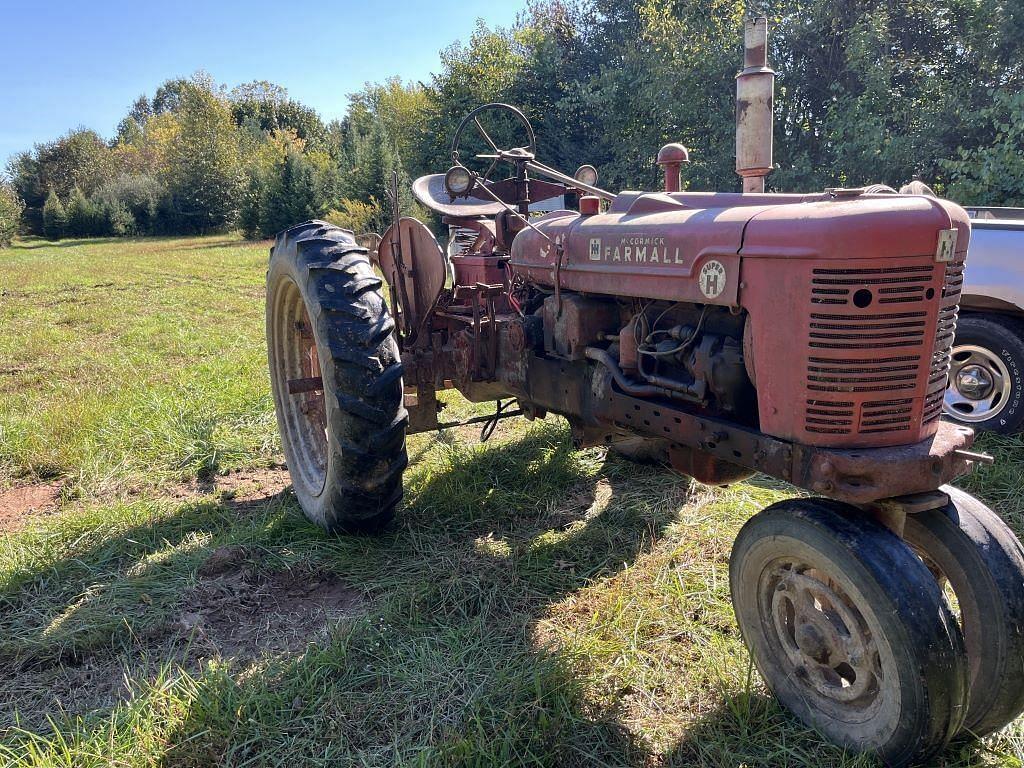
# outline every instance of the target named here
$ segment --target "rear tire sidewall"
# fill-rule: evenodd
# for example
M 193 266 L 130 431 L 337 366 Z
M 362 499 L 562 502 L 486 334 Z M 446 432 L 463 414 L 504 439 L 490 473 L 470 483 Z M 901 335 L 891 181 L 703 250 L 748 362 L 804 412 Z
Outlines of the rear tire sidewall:
M 405 439 L 408 416 L 403 403 L 402 363 L 391 316 L 382 294 L 383 281 L 374 273 L 365 249 L 358 246 L 350 232 L 320 221 L 309 221 L 281 233 L 273 246 L 267 276 L 267 323 L 268 357 L 278 422 L 296 496 L 306 517 L 331 533 L 378 533 L 392 519 L 403 494 L 402 477 L 408 462 Z M 315 349 L 323 386 L 321 402 L 288 393 L 288 381 L 315 375 L 316 366 L 304 356 Z M 297 333 L 291 322 L 308 324 L 310 337 Z
M 269 266 L 267 282 L 267 330 L 268 342 L 271 337 L 273 319 L 272 314 L 277 308 L 278 294 L 290 281 L 298 290 L 311 322 L 311 328 L 321 365 L 325 367 L 330 364 L 329 351 L 321 341 L 317 319 L 317 307 L 307 294 L 308 276 L 295 260 L 276 253 Z M 313 488 L 296 479 L 296 472 L 292 472 L 293 490 L 306 516 L 312 521 L 324 527 L 328 525 L 330 497 L 329 486 L 333 475 L 336 452 L 330 448 L 336 442 L 332 431 L 336 416 L 337 406 L 335 399 L 325 393 L 324 401 L 327 414 L 327 451 L 324 481 L 319 488 Z M 292 443 L 292 426 L 287 423 L 283 399 L 291 396 L 287 391 L 286 382 L 277 381 L 278 362 L 275 356 L 275 344 L 268 343 L 268 352 L 276 414 L 286 462 L 289 467 L 296 468 L 300 459 Z M 326 371 L 322 371 L 325 381 L 330 381 Z
M 1012 318 L 990 317 L 969 314 L 959 319 L 954 346 L 971 345 L 982 347 L 1003 362 L 1008 371 L 1011 385 L 1006 405 L 995 415 L 984 421 L 971 423 L 959 420 L 954 413 L 945 412 L 946 418 L 968 426 L 978 431 L 991 431 L 1002 434 L 1016 433 L 1024 427 L 1024 338 L 1020 335 L 1024 330 L 1024 324 L 1017 322 Z

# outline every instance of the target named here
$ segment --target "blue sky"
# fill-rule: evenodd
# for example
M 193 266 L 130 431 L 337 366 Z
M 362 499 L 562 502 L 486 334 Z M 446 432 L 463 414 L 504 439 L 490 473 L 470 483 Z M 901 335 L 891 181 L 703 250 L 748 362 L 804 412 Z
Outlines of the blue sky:
M 407 80 L 425 80 L 438 66 L 440 50 L 456 40 L 467 40 L 479 17 L 490 25 L 508 26 L 525 5 L 524 0 L 413 0 L 310 2 L 306 0 L 237 2 L 182 0 L 167 2 L 0 0 L 0 28 L 3 32 L 0 95 L 0 172 L 11 154 L 56 137 L 73 127 L 86 126 L 109 138 L 137 95 L 151 94 L 162 81 L 202 69 L 229 86 L 252 80 L 269 80 L 287 88 L 291 96 L 318 110 L 326 120 L 343 115 L 349 94 L 368 82 L 398 75 Z

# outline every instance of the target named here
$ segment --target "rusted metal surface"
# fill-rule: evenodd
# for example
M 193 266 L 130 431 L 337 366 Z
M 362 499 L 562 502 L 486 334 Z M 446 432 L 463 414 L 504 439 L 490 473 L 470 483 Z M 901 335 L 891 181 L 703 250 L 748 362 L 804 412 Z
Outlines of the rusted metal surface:
M 466 198 L 455 198 L 450 195 L 445 187 L 444 180 L 445 174 L 434 174 L 418 178 L 414 183 L 412 189 L 417 200 L 429 208 L 445 216 L 468 218 L 479 216 L 493 216 L 503 211 L 503 206 L 497 202 Z
M 542 287 L 553 287 L 557 267 L 559 291 L 677 301 L 741 308 L 749 314 L 748 367 L 757 373 L 757 396 L 763 432 L 806 444 L 839 446 L 912 444 L 934 434 L 939 416 L 969 228 L 965 212 L 953 203 L 922 197 L 861 194 L 846 200 L 817 196 L 662 193 L 620 196 L 606 213 L 585 217 L 566 211 L 547 215 L 516 237 L 510 259 L 512 274 Z M 957 228 L 957 249 L 951 262 L 935 261 L 938 232 Z M 561 265 L 551 242 L 563 245 Z
M 758 582 L 758 603 L 769 609 L 763 617 L 763 626 L 776 637 L 775 642 L 796 672 L 793 677 L 805 697 L 820 698 L 813 704 L 834 711 L 838 710 L 852 719 L 884 695 L 885 686 L 894 683 L 885 679 L 884 672 L 891 665 L 880 663 L 879 656 L 883 651 L 856 603 L 840 586 L 836 576 L 799 560 L 785 559 L 775 563 L 769 575 Z
M 398 226 L 392 225 L 384 234 L 378 249 L 378 257 L 381 270 L 395 293 L 395 298 L 400 307 L 398 318 L 404 343 L 414 343 L 427 321 L 437 302 L 445 282 L 446 274 L 445 256 L 430 230 L 416 219 L 406 217 L 400 219 Z
M 678 143 L 670 143 L 663 146 L 658 153 L 656 162 L 663 170 L 664 180 L 663 184 L 665 192 L 680 192 L 680 173 L 682 164 L 689 162 L 689 155 L 686 147 Z
M 736 77 L 736 172 L 742 177 L 744 193 L 763 193 L 765 189 L 765 178 L 772 169 L 774 71 L 767 64 L 767 18 L 762 17 L 746 21 L 745 32 L 744 68 Z
M 741 481 L 754 474 L 754 470 L 719 458 L 700 450 L 678 444 L 672 444 L 669 448 L 669 461 L 674 469 L 707 485 L 721 486 Z
M 913 445 L 849 450 L 814 447 L 784 441 L 725 420 L 688 413 L 681 408 L 623 394 L 608 386 L 603 397 L 592 405 L 592 413 L 595 419 L 629 432 L 665 439 L 700 450 L 716 458 L 766 473 L 835 499 L 852 503 L 866 503 L 885 498 L 930 491 L 970 471 L 971 462 L 956 453 L 971 446 L 974 436 L 971 430 L 943 422 L 935 436 Z
M 939 490 L 930 491 L 888 498 L 862 505 L 862 509 L 880 522 L 899 536 L 903 537 L 907 515 L 920 513 L 947 506 L 950 501 L 948 494 Z
M 379 258 L 379 247 L 381 240 L 381 236 L 373 232 L 362 233 L 357 234 L 355 238 L 357 243 L 362 247 L 366 249 L 372 265 L 380 269 Z
M 559 309 L 557 296 L 546 299 L 544 303 L 544 344 L 549 353 L 569 359 L 584 359 L 586 348 L 599 334 L 609 332 L 614 333 L 618 328 L 620 321 L 618 308 L 610 302 L 593 300 L 574 294 L 564 298 Z
M 900 496 L 930 491 L 970 471 L 973 462 L 956 453 L 973 445 L 974 435 L 972 430 L 942 421 L 933 437 L 911 445 L 844 450 L 795 445 L 793 470 L 790 479 L 795 484 L 830 497 L 854 503 L 864 503 L 887 497 Z
M 737 77 L 737 171 L 744 181 L 742 194 L 680 192 L 679 167 L 689 159 L 685 147 L 669 143 L 657 156 L 666 178 L 664 193 L 594 192 L 611 203 L 603 214 L 592 202 L 585 212 L 558 211 L 527 221 L 530 200 L 573 186 L 573 179 L 539 162 L 531 130 L 527 146 L 506 150 L 497 147 L 474 112 L 458 131 L 477 129 L 493 150 L 491 166 L 457 202 L 439 175 L 416 181 L 417 197 L 447 215 L 447 223 L 477 232 L 474 242 L 453 259 L 454 286 L 434 288 L 429 338 L 403 354 L 413 431 L 439 427 L 434 389 L 452 384 L 473 401 L 515 397 L 528 418 L 552 412 L 568 418 L 576 445 L 608 444 L 630 435 L 666 441 L 674 467 L 709 484 L 729 483 L 759 471 L 840 501 L 856 504 L 897 531 L 908 511 L 936 501 L 934 490 L 985 459 L 969 451 L 974 433 L 938 421 L 970 227 L 963 210 L 942 200 L 850 190 L 807 195 L 764 193 L 764 178 L 772 169 L 773 72 L 767 65 L 767 30 L 764 18 L 746 24 L 744 69 Z M 422 312 L 415 282 L 397 282 L 413 298 L 401 301 Z M 499 163 L 513 164 L 514 174 L 502 181 L 489 181 Z M 654 326 L 638 323 L 653 305 Z M 527 171 L 544 174 L 555 183 L 534 181 Z M 459 166 L 457 137 L 452 159 Z
M 318 392 L 323 390 L 323 382 L 320 376 L 294 379 L 289 380 L 287 384 L 289 394 L 296 394 L 312 392 Z

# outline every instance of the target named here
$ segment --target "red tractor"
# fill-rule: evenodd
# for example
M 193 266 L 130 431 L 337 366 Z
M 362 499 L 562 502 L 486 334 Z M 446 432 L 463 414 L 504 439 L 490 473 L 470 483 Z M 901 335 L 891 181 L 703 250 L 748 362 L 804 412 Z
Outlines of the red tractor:
M 950 201 L 837 188 L 818 194 L 765 194 L 762 184 L 770 169 L 773 72 L 766 67 L 764 19 L 747 26 L 746 64 L 737 87 L 737 166 L 744 193 L 680 192 L 679 175 L 688 153 L 679 144 L 663 147 L 664 191 L 612 193 L 599 189 L 593 167 L 568 176 L 539 161 L 533 130 L 523 113 L 505 104 L 487 104 L 468 114 L 455 132 L 450 171 L 416 180 L 413 193 L 458 233 L 461 246 L 445 253 L 424 223 L 399 216 L 372 250 L 359 245 L 351 232 L 314 220 L 281 233 L 272 249 L 268 277 L 267 332 L 275 405 L 297 500 L 308 517 L 331 532 L 376 531 L 390 521 L 401 498 L 407 433 L 440 429 L 437 390 L 454 387 L 472 402 L 498 401 L 497 417 L 557 414 L 568 420 L 575 446 L 605 445 L 662 456 L 678 471 L 713 486 L 736 482 L 758 471 L 816 493 L 771 505 L 744 524 L 732 549 L 729 578 L 738 626 L 767 685 L 787 708 L 838 743 L 876 752 L 891 765 L 924 759 L 957 738 L 983 736 L 1004 726 L 1024 710 L 1024 550 L 1006 525 L 986 505 L 947 484 L 989 457 L 971 451 L 972 430 L 940 420 L 970 229 L 967 213 Z M 538 202 L 562 198 L 574 207 L 531 215 Z M 943 590 L 955 593 L 955 613 Z

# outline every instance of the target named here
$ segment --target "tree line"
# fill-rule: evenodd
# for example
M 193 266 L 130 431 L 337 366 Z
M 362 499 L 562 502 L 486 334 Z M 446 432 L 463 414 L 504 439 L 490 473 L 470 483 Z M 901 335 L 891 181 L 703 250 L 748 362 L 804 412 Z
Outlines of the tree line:
M 518 105 L 533 122 L 544 161 L 570 171 L 585 162 L 597 165 L 607 188 L 652 188 L 658 184 L 653 155 L 667 141 L 680 141 L 692 149 L 684 180 L 692 189 L 738 189 L 734 166 L 734 76 L 741 60 L 743 18 L 756 13 L 770 17 L 770 62 L 779 72 L 776 91 L 775 168 L 768 187 L 789 192 L 881 182 L 896 186 L 918 175 L 940 193 L 965 204 L 1024 205 L 1024 5 L 1017 0 L 654 0 L 536 0 L 507 30 L 479 23 L 469 40 L 443 49 L 438 70 L 426 84 L 390 79 L 354 93 L 344 119 L 328 122 L 273 83 L 254 82 L 227 89 L 205 75 L 167 81 L 134 103 L 109 140 L 83 127 L 13 157 L 0 190 L 0 243 L 16 228 L 45 237 L 201 233 L 238 227 L 249 237 L 267 237 L 299 220 L 321 216 L 358 231 L 381 230 L 387 223 L 386 189 L 394 172 L 399 174 L 403 210 L 422 215 L 408 192 L 408 181 L 423 173 L 445 171 L 453 128 L 467 111 L 490 100 Z

